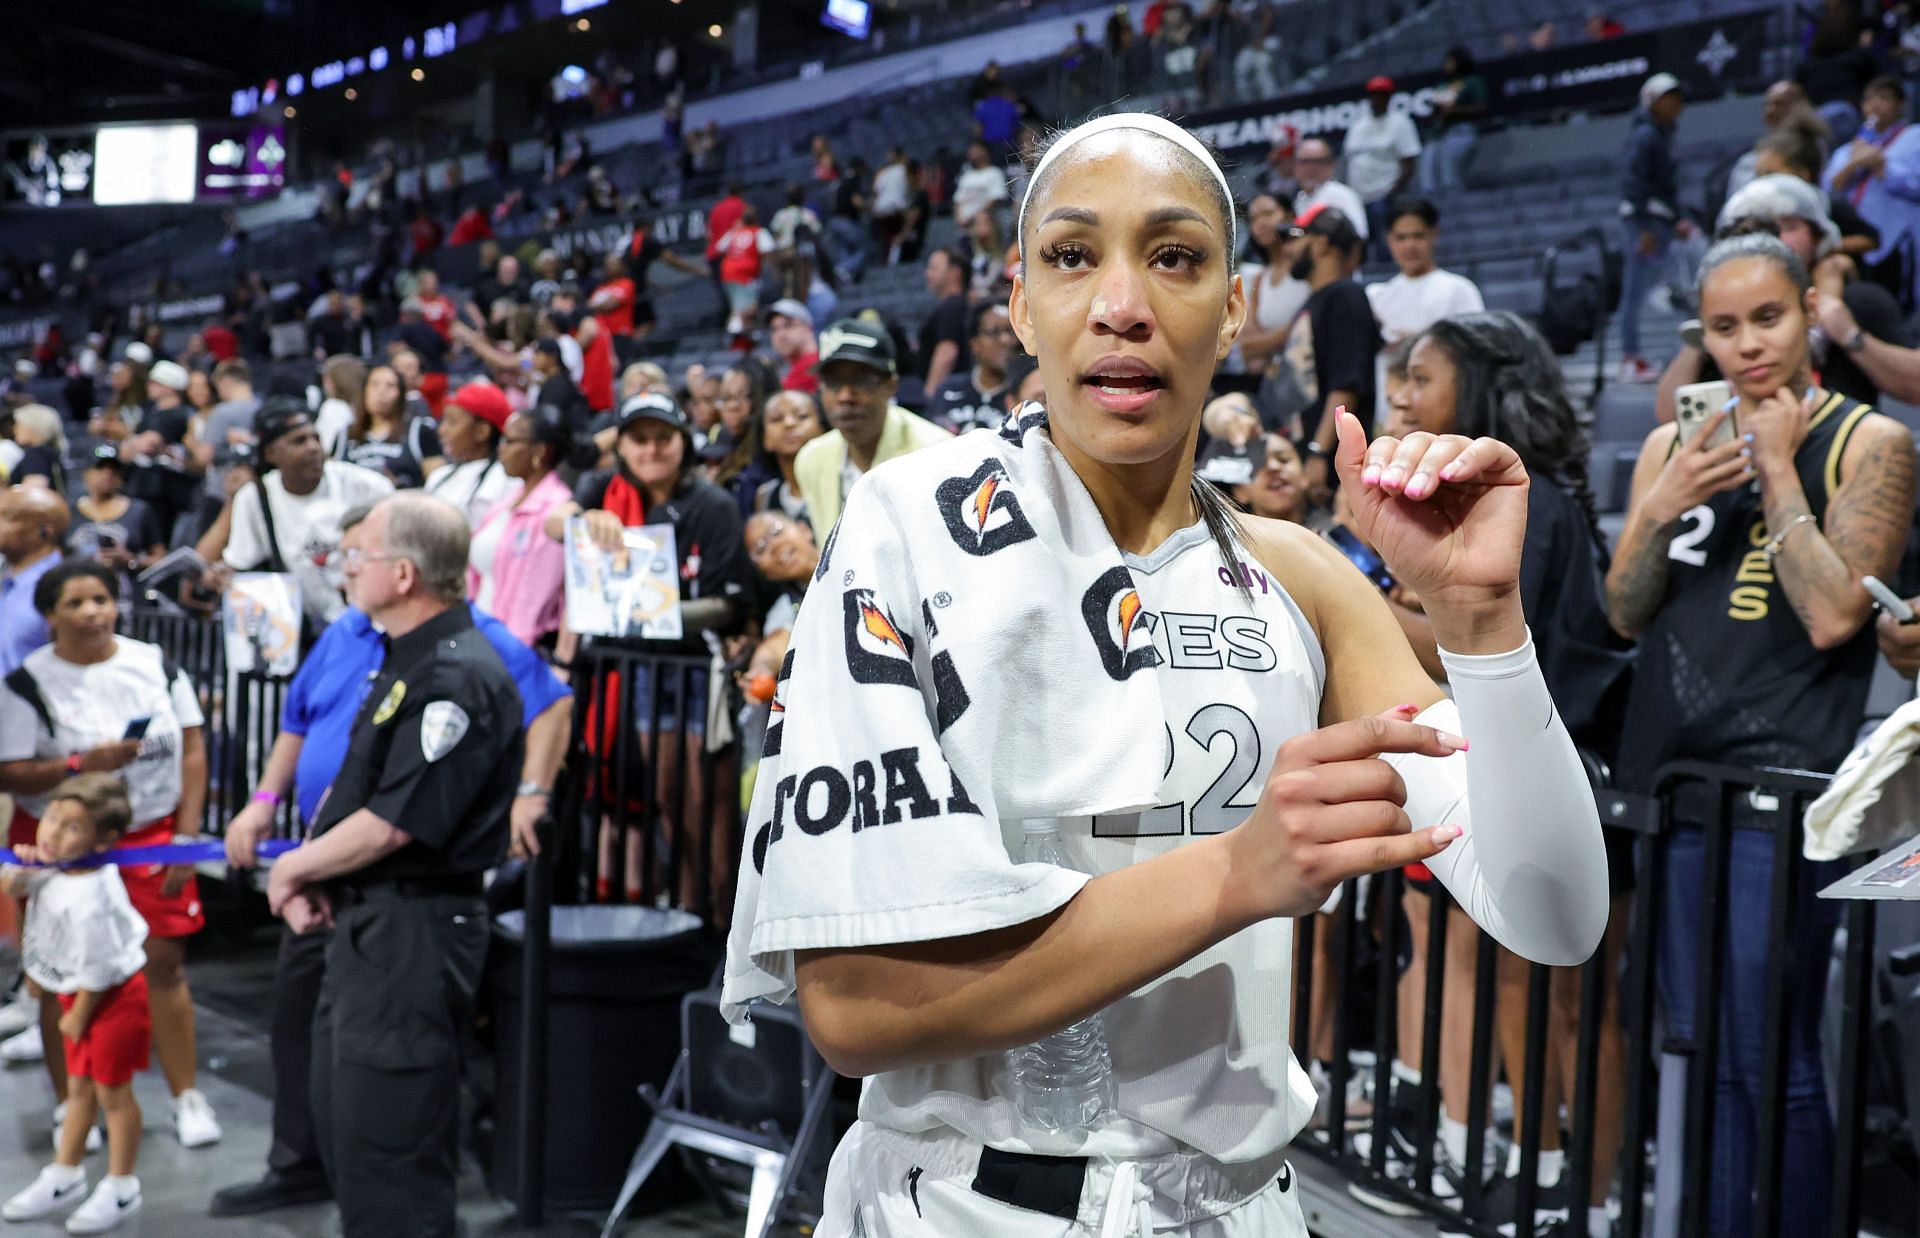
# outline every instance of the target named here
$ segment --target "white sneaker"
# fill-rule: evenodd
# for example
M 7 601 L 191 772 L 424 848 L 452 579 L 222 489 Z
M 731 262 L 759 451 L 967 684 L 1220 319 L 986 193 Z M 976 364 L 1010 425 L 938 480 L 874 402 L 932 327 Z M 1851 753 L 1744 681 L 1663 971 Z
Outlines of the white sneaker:
M 38 1025 L 40 1006 L 39 1001 L 29 995 L 23 985 L 6 1005 L 0 1008 L 0 1037 L 9 1037 L 27 1029 Z
M 173 1100 L 173 1117 L 176 1133 L 182 1145 L 190 1149 L 209 1145 L 222 1140 L 222 1130 L 207 1099 L 196 1089 L 187 1089 Z
M 141 1210 L 142 1198 L 138 1180 L 133 1178 L 130 1195 L 123 1197 L 111 1177 L 102 1180 L 88 1198 L 66 1221 L 65 1228 L 69 1234 L 97 1234 L 113 1229 Z
M 0 1059 L 8 1063 L 27 1063 L 41 1061 L 45 1055 L 40 1027 L 37 1023 L 0 1043 Z
M 56 1149 L 61 1138 L 68 1109 L 67 1103 L 63 1102 L 56 1107 L 53 1114 L 53 1134 Z M 89 1128 L 85 1144 L 85 1153 L 99 1152 L 103 1145 L 103 1139 L 99 1126 L 95 1125 Z
M 38 1219 L 81 1199 L 87 1186 L 84 1170 L 52 1164 L 43 1168 L 32 1184 L 16 1194 L 0 1207 L 0 1216 L 10 1222 Z

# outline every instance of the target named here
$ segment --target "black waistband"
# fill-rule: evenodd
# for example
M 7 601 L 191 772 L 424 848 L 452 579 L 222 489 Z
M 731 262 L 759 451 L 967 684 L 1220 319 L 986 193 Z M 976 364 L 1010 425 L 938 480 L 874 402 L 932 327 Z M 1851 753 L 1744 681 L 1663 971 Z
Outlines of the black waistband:
M 452 896 L 481 897 L 485 891 L 482 874 L 459 874 L 442 876 L 389 878 L 362 881 L 345 880 L 335 883 L 332 891 L 336 901 L 350 904 L 386 898 L 423 898 Z

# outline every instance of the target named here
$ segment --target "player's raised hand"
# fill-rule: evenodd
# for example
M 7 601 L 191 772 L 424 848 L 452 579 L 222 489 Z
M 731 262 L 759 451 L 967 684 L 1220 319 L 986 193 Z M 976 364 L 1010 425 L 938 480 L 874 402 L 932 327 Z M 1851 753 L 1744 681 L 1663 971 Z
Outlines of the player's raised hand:
M 1501 593 L 1516 590 L 1527 515 L 1528 475 L 1514 448 L 1496 439 L 1414 432 L 1403 437 L 1379 436 L 1369 443 L 1358 420 L 1344 410 L 1338 411 L 1336 466 L 1353 511 L 1355 530 L 1379 553 L 1394 576 L 1424 598 L 1441 598 L 1453 593 Z
M 1384 753 L 1411 753 L 1443 758 L 1466 748 L 1466 740 L 1411 721 L 1415 707 L 1406 705 L 1388 713 L 1327 726 L 1282 744 L 1257 805 L 1249 819 L 1233 831 L 1235 896 L 1245 900 L 1246 919 L 1307 915 L 1322 905 L 1334 888 L 1350 878 L 1429 859 L 1445 849 L 1461 832 L 1453 825 L 1440 825 L 1413 832 L 1405 810 L 1406 788 L 1398 773 L 1379 757 Z

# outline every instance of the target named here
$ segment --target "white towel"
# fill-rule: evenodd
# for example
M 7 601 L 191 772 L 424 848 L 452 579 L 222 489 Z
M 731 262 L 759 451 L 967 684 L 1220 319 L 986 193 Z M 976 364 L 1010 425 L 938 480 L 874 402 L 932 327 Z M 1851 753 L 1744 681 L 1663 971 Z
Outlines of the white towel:
M 793 990 L 793 950 L 871 946 L 973 934 L 1026 922 L 1064 905 L 1087 878 L 1052 866 L 1016 863 L 1003 840 L 1000 821 L 1137 811 L 1156 803 L 1167 756 L 1154 649 L 1131 577 L 1090 495 L 1048 437 L 1043 410 L 1027 405 L 997 431 L 980 430 L 878 466 L 853 486 L 794 625 L 751 806 L 723 989 L 729 1019 L 756 996 L 784 1000 Z
M 1850 752 L 1825 792 L 1806 808 L 1803 854 L 1812 861 L 1834 860 L 1855 852 L 1877 849 L 1910 838 L 1920 826 L 1920 763 L 1912 759 L 1920 746 L 1920 699 L 1902 706 Z

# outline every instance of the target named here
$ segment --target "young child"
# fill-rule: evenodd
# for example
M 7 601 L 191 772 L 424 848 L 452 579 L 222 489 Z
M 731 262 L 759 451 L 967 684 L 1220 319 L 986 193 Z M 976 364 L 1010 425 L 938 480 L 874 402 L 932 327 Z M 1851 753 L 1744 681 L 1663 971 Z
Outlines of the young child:
M 0 1206 L 0 1217 L 12 1222 L 41 1218 L 81 1198 L 87 1181 L 81 1158 L 98 1109 L 105 1109 L 110 1172 L 65 1223 L 68 1233 L 91 1234 L 110 1230 L 139 1211 L 142 1191 L 134 1170 L 141 1132 L 141 1113 L 133 1095 L 132 1076 L 148 1066 L 151 1028 L 144 969 L 146 924 L 130 903 L 117 866 L 102 864 L 67 868 L 0 869 L 8 892 L 30 896 L 23 941 L 23 965 L 29 977 L 46 991 L 58 994 L 69 1079 L 69 1099 L 55 1159 L 31 1184 Z M 131 823 L 131 805 L 123 782 L 107 773 L 83 773 L 54 789 L 32 848 L 21 848 L 21 859 L 59 865 L 87 859 L 112 848 Z

